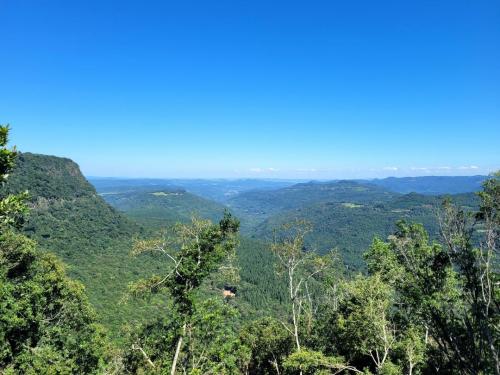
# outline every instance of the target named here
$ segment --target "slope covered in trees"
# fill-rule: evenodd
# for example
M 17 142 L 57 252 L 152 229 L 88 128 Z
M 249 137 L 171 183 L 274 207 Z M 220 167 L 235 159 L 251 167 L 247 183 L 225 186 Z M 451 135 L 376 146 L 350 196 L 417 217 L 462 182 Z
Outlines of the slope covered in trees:
M 500 318 L 498 284 L 498 247 L 500 195 L 500 179 L 498 175 L 484 184 L 476 210 L 465 210 L 445 200 L 439 211 L 441 242 L 432 241 L 422 225 L 400 221 L 386 241 L 375 238 L 365 254 L 368 274 L 349 275 L 345 273 L 334 254 L 319 255 L 304 250 L 305 238 L 311 226 L 302 220 L 288 223 L 280 228 L 271 247 L 273 253 L 276 274 L 285 276 L 288 292 L 282 297 L 286 308 L 278 319 L 268 317 L 248 322 L 238 329 L 237 312 L 210 299 L 193 299 L 193 312 L 174 320 L 164 319 L 146 327 L 133 337 L 134 349 L 126 354 L 125 370 L 131 373 L 160 373 L 164 371 L 194 373 L 295 374 L 499 374 L 500 368 L 498 323 Z M 186 230 L 180 238 L 188 244 L 172 254 L 173 271 L 182 266 L 179 259 L 196 258 L 196 249 L 211 243 L 202 236 L 209 234 L 194 223 L 196 229 Z M 170 288 L 184 281 L 171 272 L 160 282 Z M 190 345 L 183 346 L 182 337 L 191 330 Z M 190 329 L 182 328 L 179 323 L 188 318 Z M 176 287 L 168 293 L 178 293 Z M 472 240 L 478 235 L 478 243 Z M 201 264 L 195 261 L 187 264 Z
M 30 211 L 23 228 L 26 235 L 38 241 L 41 247 L 58 255 L 68 266 L 68 271 L 71 276 L 83 282 L 92 303 L 97 309 L 103 323 L 117 336 L 124 324 L 134 325 L 155 316 L 155 312 L 166 307 L 165 303 L 153 298 L 151 302 L 128 298 L 128 284 L 137 278 L 156 271 L 159 266 L 154 255 L 136 258 L 130 256 L 133 239 L 154 233 L 154 231 L 171 227 L 177 222 L 189 222 L 192 214 L 215 221 L 222 216 L 225 207 L 181 190 L 154 191 L 139 187 L 137 191 L 129 191 L 103 195 L 110 202 L 126 212 L 129 217 L 113 208 L 103 200 L 81 174 L 77 165 L 69 159 L 26 153 L 21 153 L 8 183 L 1 189 L 5 193 L 15 193 L 28 190 L 30 197 Z M 262 314 L 258 310 L 264 308 L 268 311 L 278 311 L 283 290 L 272 271 L 272 257 L 264 244 L 257 240 L 243 238 L 237 249 L 237 264 L 241 270 L 241 279 L 238 283 L 239 304 L 244 317 Z M 261 292 L 271 284 L 277 286 L 265 294 Z
M 283 211 L 301 208 L 310 204 L 325 202 L 334 202 L 339 203 L 346 202 L 369 203 L 373 204 L 384 202 L 398 195 L 382 188 L 371 184 L 363 184 L 352 181 L 325 182 L 324 183 L 314 182 L 296 184 L 282 189 L 266 191 L 252 191 L 243 193 L 229 200 L 227 204 L 236 214 L 253 216 L 254 220 L 262 220 L 272 215 Z
M 321 255 L 335 247 L 339 251 L 347 265 L 356 269 L 362 266 L 362 254 L 370 244 L 374 236 L 385 238 L 396 229 L 395 224 L 399 219 L 422 223 L 433 239 L 439 235 L 439 227 L 436 214 L 445 197 L 441 196 L 426 196 L 412 193 L 406 195 L 396 196 L 383 202 L 373 203 L 366 199 L 358 200 L 354 197 L 344 196 L 345 202 L 321 202 L 282 212 L 271 216 L 255 227 L 252 237 L 272 239 L 274 230 L 282 224 L 296 220 L 304 220 L 312 224 L 312 230 L 307 236 L 305 242 L 308 249 L 318 251 Z M 452 200 L 461 206 L 470 209 L 477 208 L 478 200 L 474 194 L 452 195 Z
M 102 198 L 113 207 L 120 211 L 124 212 L 131 218 L 140 223 L 152 228 L 157 228 L 172 225 L 180 221 L 189 221 L 192 216 L 197 216 L 214 220 L 220 217 L 226 208 L 222 205 L 187 192 L 182 189 L 145 189 L 145 190 L 121 192 L 115 192 L 101 193 Z
M 124 322 L 142 321 L 144 317 L 157 307 L 138 302 L 120 303 L 127 291 L 127 283 L 148 270 L 157 267 L 151 258 L 133 259 L 129 255 L 133 237 L 145 233 L 142 228 L 104 202 L 82 175 L 77 165 L 69 159 L 26 153 L 21 153 L 18 158 L 16 166 L 7 183 L 2 189 L 3 194 L 28 191 L 30 211 L 23 228 L 25 234 L 38 242 L 41 248 L 56 254 L 68 265 L 68 271 L 71 276 L 81 281 L 86 287 L 91 302 L 96 308 L 106 326 L 117 332 Z
M 362 265 L 362 254 L 375 235 L 384 238 L 395 230 L 396 220 L 403 219 L 422 223 L 434 239 L 437 235 L 439 230 L 435 213 L 445 197 L 411 193 L 402 195 L 371 184 L 348 181 L 323 183 L 315 182 L 297 184 L 289 187 L 272 190 L 256 190 L 245 192 L 228 200 L 228 206 L 241 220 L 242 233 L 246 236 L 263 242 L 272 240 L 274 230 L 284 223 L 299 219 L 307 221 L 312 224 L 312 230 L 306 237 L 305 244 L 309 250 L 313 250 L 322 254 L 336 247 L 349 268 L 359 269 Z M 150 186 L 129 186 L 125 188 L 119 184 L 115 186 L 110 182 L 101 194 L 112 206 L 149 227 L 165 227 L 177 221 L 188 222 L 192 214 L 215 220 L 224 211 L 224 206 L 186 192 L 180 188 L 174 189 L 152 190 Z M 453 195 L 452 199 L 460 205 L 470 209 L 477 207 L 478 201 L 473 193 Z M 245 264 L 244 268 L 252 268 L 253 264 Z
M 96 323 L 96 317 L 84 293 L 82 285 L 68 278 L 61 262 L 52 255 L 39 251 L 35 242 L 18 232 L 27 211 L 25 203 L 27 195 L 23 193 L 11 194 L 1 191 L 0 196 L 0 373 L 5 374 L 44 374 L 98 373 L 106 368 L 106 362 L 110 359 L 106 341 L 101 328 Z M 0 126 L 0 182 L 3 186 L 16 161 L 17 152 L 7 149 L 8 127 Z

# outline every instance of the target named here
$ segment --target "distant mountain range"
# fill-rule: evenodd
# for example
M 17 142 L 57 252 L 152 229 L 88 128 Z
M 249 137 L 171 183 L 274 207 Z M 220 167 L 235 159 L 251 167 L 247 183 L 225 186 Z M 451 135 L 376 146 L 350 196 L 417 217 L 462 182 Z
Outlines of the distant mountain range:
M 321 182 L 317 181 L 305 182 L 280 187 L 280 183 L 265 180 L 263 189 L 254 188 L 259 182 L 244 180 L 240 182 L 219 180 L 212 185 L 211 181 L 193 180 L 189 181 L 192 190 L 194 185 L 205 199 L 188 192 L 182 187 L 171 184 L 168 188 L 154 189 L 151 184 L 133 186 L 122 180 L 114 187 L 111 180 L 106 181 L 106 187 L 97 187 L 107 202 L 130 217 L 146 225 L 156 227 L 169 225 L 177 220 L 187 220 L 192 214 L 211 219 L 218 217 L 225 207 L 229 209 L 242 221 L 242 234 L 258 240 L 271 240 L 273 232 L 283 224 L 298 219 L 303 219 L 313 224 L 313 231 L 307 238 L 307 247 L 321 253 L 336 247 L 346 263 L 356 269 L 362 264 L 362 253 L 368 248 L 375 235 L 384 238 L 394 231 L 396 222 L 401 219 L 422 223 L 433 237 L 438 237 L 437 211 L 446 194 L 436 195 L 429 192 L 447 192 L 460 205 L 470 208 L 477 206 L 477 198 L 473 192 L 455 194 L 456 191 L 477 191 L 485 176 L 468 177 L 441 177 L 393 178 L 378 180 L 355 180 Z M 215 189 L 220 192 L 237 185 L 241 186 L 239 193 L 225 197 L 223 202 L 218 203 L 207 199 L 207 195 L 212 195 Z M 406 190 L 418 190 L 426 193 L 406 193 Z M 208 186 L 211 191 L 207 194 L 203 188 Z
M 297 180 L 280 180 L 258 179 L 237 179 L 233 180 L 229 179 L 144 179 L 140 178 L 136 179 L 118 178 L 94 177 L 89 176 L 88 179 L 96 188 L 100 193 L 109 192 L 118 192 L 159 189 L 167 189 L 171 190 L 180 188 L 186 191 L 217 202 L 224 202 L 234 196 L 246 191 L 276 189 L 292 185 L 301 181 Z
M 251 191 L 274 190 L 289 187 L 296 184 L 321 184 L 338 182 L 341 180 L 321 181 L 295 180 L 249 179 L 163 179 L 87 177 L 99 192 L 117 192 L 158 189 L 182 189 L 205 198 L 219 202 L 225 203 L 240 194 Z M 436 176 L 414 177 L 390 177 L 382 179 L 360 179 L 351 181 L 380 186 L 390 191 L 404 194 L 413 192 L 428 195 L 454 194 L 480 191 L 481 184 L 488 176 L 477 176 Z
M 456 194 L 479 191 L 483 182 L 489 177 L 487 176 L 478 175 L 476 176 L 435 176 L 413 177 L 390 177 L 382 179 L 366 180 L 359 180 L 363 182 L 368 182 L 385 188 L 389 190 L 405 194 L 413 192 L 422 194 L 431 195 Z

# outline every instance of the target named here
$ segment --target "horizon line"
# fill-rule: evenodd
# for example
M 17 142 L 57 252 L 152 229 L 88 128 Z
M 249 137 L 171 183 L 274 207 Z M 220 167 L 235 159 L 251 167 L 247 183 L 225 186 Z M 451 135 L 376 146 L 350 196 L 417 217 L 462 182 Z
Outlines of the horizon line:
M 330 181 L 334 182 L 339 181 L 379 180 L 391 178 L 401 179 L 404 178 L 428 178 L 433 177 L 456 178 L 479 177 L 490 177 L 494 172 L 487 174 L 461 175 L 443 175 L 403 176 L 370 177 L 352 178 L 284 178 L 262 177 L 252 176 L 254 177 L 142 177 L 120 176 L 99 176 L 83 174 L 86 179 L 109 179 L 118 180 L 122 179 L 129 180 L 216 180 L 227 181 L 250 180 L 282 181 L 317 181 L 326 182 Z

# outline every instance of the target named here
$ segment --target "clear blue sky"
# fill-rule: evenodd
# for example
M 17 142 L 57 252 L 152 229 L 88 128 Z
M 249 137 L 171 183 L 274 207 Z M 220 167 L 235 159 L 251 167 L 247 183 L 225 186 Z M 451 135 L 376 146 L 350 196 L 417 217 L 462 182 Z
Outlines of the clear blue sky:
M 442 174 L 481 174 L 500 167 L 500 4 L 499 0 L 387 1 L 256 1 L 40 1 L 0 0 L 0 122 L 12 124 L 12 140 L 21 150 L 70 157 L 80 164 L 86 175 L 107 176 L 196 177 L 268 177 L 323 178 Z

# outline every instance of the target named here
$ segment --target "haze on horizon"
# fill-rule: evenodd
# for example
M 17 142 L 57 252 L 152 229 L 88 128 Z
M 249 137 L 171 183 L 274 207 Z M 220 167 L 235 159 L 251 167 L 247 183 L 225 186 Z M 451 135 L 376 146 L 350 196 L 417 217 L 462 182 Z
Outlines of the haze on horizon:
M 85 175 L 114 177 L 323 179 L 439 175 L 484 175 L 500 168 L 500 48 L 500 4 L 496 1 L 347 2 L 314 1 L 310 2 L 255 1 L 250 3 L 220 1 L 215 4 L 201 1 L 177 2 L 152 1 L 145 4 L 129 1 L 112 4 L 94 0 L 88 1 L 43 3 L 35 1 L 0 2 L 4 30 L 0 35 L 0 123 L 12 124 L 12 142 L 22 151 L 69 157 L 79 163 Z

